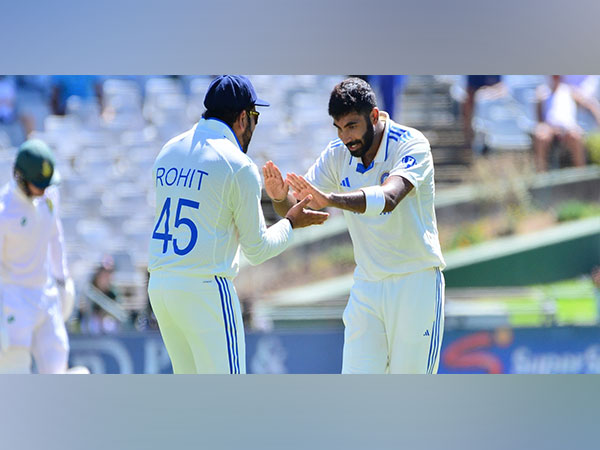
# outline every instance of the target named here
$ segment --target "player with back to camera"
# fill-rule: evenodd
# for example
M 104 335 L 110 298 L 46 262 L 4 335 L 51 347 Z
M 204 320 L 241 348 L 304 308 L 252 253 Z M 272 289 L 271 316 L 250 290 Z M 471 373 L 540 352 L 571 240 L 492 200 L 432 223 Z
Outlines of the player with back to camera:
M 444 321 L 444 280 L 441 271 L 445 266 L 439 243 L 434 206 L 434 168 L 428 140 L 418 130 L 394 123 L 387 114 L 377 108 L 375 96 L 369 84 L 358 78 L 349 78 L 335 86 L 329 99 L 329 112 L 339 137 L 331 142 L 304 176 L 289 173 L 284 181 L 278 168 L 270 160 L 263 168 L 265 187 L 277 213 L 282 215 L 300 198 L 310 194 L 313 198 L 308 206 L 315 209 L 333 207 L 342 209 L 349 229 L 357 265 L 348 303 L 343 315 L 345 330 L 342 373 L 437 373 Z
M 0 198 L 0 373 L 31 373 L 32 354 L 40 374 L 77 373 L 89 373 L 85 368 L 79 367 L 67 370 L 69 344 L 64 322 L 72 312 L 74 297 L 74 285 L 67 268 L 63 242 L 62 228 L 57 210 L 58 191 L 52 186 L 58 178 L 54 168 L 54 157 L 49 147 L 41 140 L 33 139 L 24 142 L 19 148 L 13 170 L 14 180 L 5 187 Z
M 246 77 L 225 75 L 217 78 L 210 84 L 204 100 L 206 109 L 201 120 L 190 130 L 172 139 L 163 147 L 154 164 L 153 171 L 156 189 L 156 221 L 150 245 L 148 294 L 166 347 L 172 362 L 174 373 L 199 373 L 230 374 L 246 372 L 244 331 L 240 306 L 232 281 L 239 271 L 239 247 L 251 264 L 258 264 L 281 253 L 288 245 L 293 229 L 323 223 L 329 214 L 304 209 L 312 197 L 308 196 L 287 211 L 284 218 L 267 229 L 260 204 L 261 192 L 259 170 L 246 153 L 259 117 L 256 107 L 270 105 L 257 97 L 253 86 Z

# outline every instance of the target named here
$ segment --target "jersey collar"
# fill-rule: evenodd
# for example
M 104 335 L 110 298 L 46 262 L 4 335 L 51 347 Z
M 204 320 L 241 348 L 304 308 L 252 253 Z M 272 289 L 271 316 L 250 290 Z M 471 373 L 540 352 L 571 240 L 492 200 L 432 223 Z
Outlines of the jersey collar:
M 29 205 L 33 204 L 34 200 L 33 196 L 31 198 L 27 196 L 17 184 L 15 180 L 13 179 L 12 179 L 9 184 L 9 189 L 12 193 L 12 194 L 19 202 L 24 203 Z
M 232 129 L 224 122 L 219 119 L 213 118 L 208 119 L 200 119 L 197 126 L 196 130 L 200 128 L 208 129 L 217 133 L 222 134 L 226 138 L 236 145 L 242 151 L 241 145 Z

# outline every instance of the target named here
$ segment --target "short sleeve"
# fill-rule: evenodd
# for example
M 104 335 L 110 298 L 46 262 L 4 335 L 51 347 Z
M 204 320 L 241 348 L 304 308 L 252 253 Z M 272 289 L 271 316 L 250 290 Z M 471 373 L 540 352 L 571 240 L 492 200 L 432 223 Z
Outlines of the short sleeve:
M 396 154 L 393 167 L 390 172 L 390 176 L 395 175 L 401 176 L 406 179 L 417 189 L 422 182 L 433 172 L 433 162 L 429 142 L 423 137 L 421 138 L 416 138 L 402 145 L 402 146 Z

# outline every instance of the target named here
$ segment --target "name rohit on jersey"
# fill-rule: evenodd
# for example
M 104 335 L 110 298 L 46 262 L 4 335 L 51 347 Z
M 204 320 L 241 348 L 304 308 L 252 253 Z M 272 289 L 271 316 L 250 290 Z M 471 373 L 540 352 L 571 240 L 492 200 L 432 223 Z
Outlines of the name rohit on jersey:
M 169 168 L 161 167 L 156 168 L 156 186 L 160 185 L 163 186 L 179 186 L 191 189 L 196 188 L 196 190 L 200 190 L 204 176 L 209 176 L 207 172 L 198 169 L 190 168 L 181 168 L 181 169 L 174 167 Z

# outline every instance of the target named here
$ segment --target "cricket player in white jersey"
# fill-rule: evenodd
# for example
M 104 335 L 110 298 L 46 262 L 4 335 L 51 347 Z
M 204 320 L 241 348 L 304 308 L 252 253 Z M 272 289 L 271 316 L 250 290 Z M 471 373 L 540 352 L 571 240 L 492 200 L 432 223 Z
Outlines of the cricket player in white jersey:
M 74 295 L 74 286 L 67 270 L 62 231 L 56 205 L 53 201 L 59 193 L 51 185 L 57 181 L 52 152 L 42 140 L 30 140 L 23 143 L 18 151 L 14 168 L 14 180 L 5 187 L 0 199 L 0 373 L 30 373 L 33 354 L 38 372 L 44 374 L 66 373 L 69 347 L 67 334 L 64 323 L 72 311 Z M 63 289 L 62 299 L 68 302 L 61 305 L 57 286 Z
M 356 263 L 354 282 L 343 318 L 345 329 L 342 373 L 437 373 L 444 321 L 444 280 L 441 271 L 445 266 L 440 247 L 434 208 L 434 170 L 429 143 L 420 131 L 394 123 L 387 114 L 377 108 L 375 96 L 369 84 L 358 78 L 350 78 L 335 86 L 330 96 L 329 111 L 340 138 L 331 142 L 303 178 L 291 172 L 284 182 L 278 168 L 270 161 L 263 168 L 266 188 L 277 212 L 282 215 L 295 201 L 294 196 L 313 196 L 308 206 L 317 209 L 335 207 L 343 210 L 353 244 Z M 294 189 L 294 195 L 290 195 L 288 185 Z
M 258 99 L 251 83 L 246 77 L 224 75 L 213 80 L 204 99 L 206 110 L 202 118 L 192 129 L 168 142 L 159 154 L 153 168 L 156 191 L 156 222 L 150 244 L 149 268 L 150 276 L 148 292 L 175 373 L 197 373 L 230 374 L 246 372 L 244 331 L 240 306 L 232 281 L 239 271 L 239 247 L 251 264 L 258 264 L 282 252 L 288 245 L 293 229 L 324 222 L 329 214 L 302 209 L 313 198 L 308 196 L 286 212 L 285 218 L 270 227 L 266 227 L 260 203 L 261 191 L 259 170 L 246 153 L 259 116 L 256 106 L 269 106 L 268 102 Z

